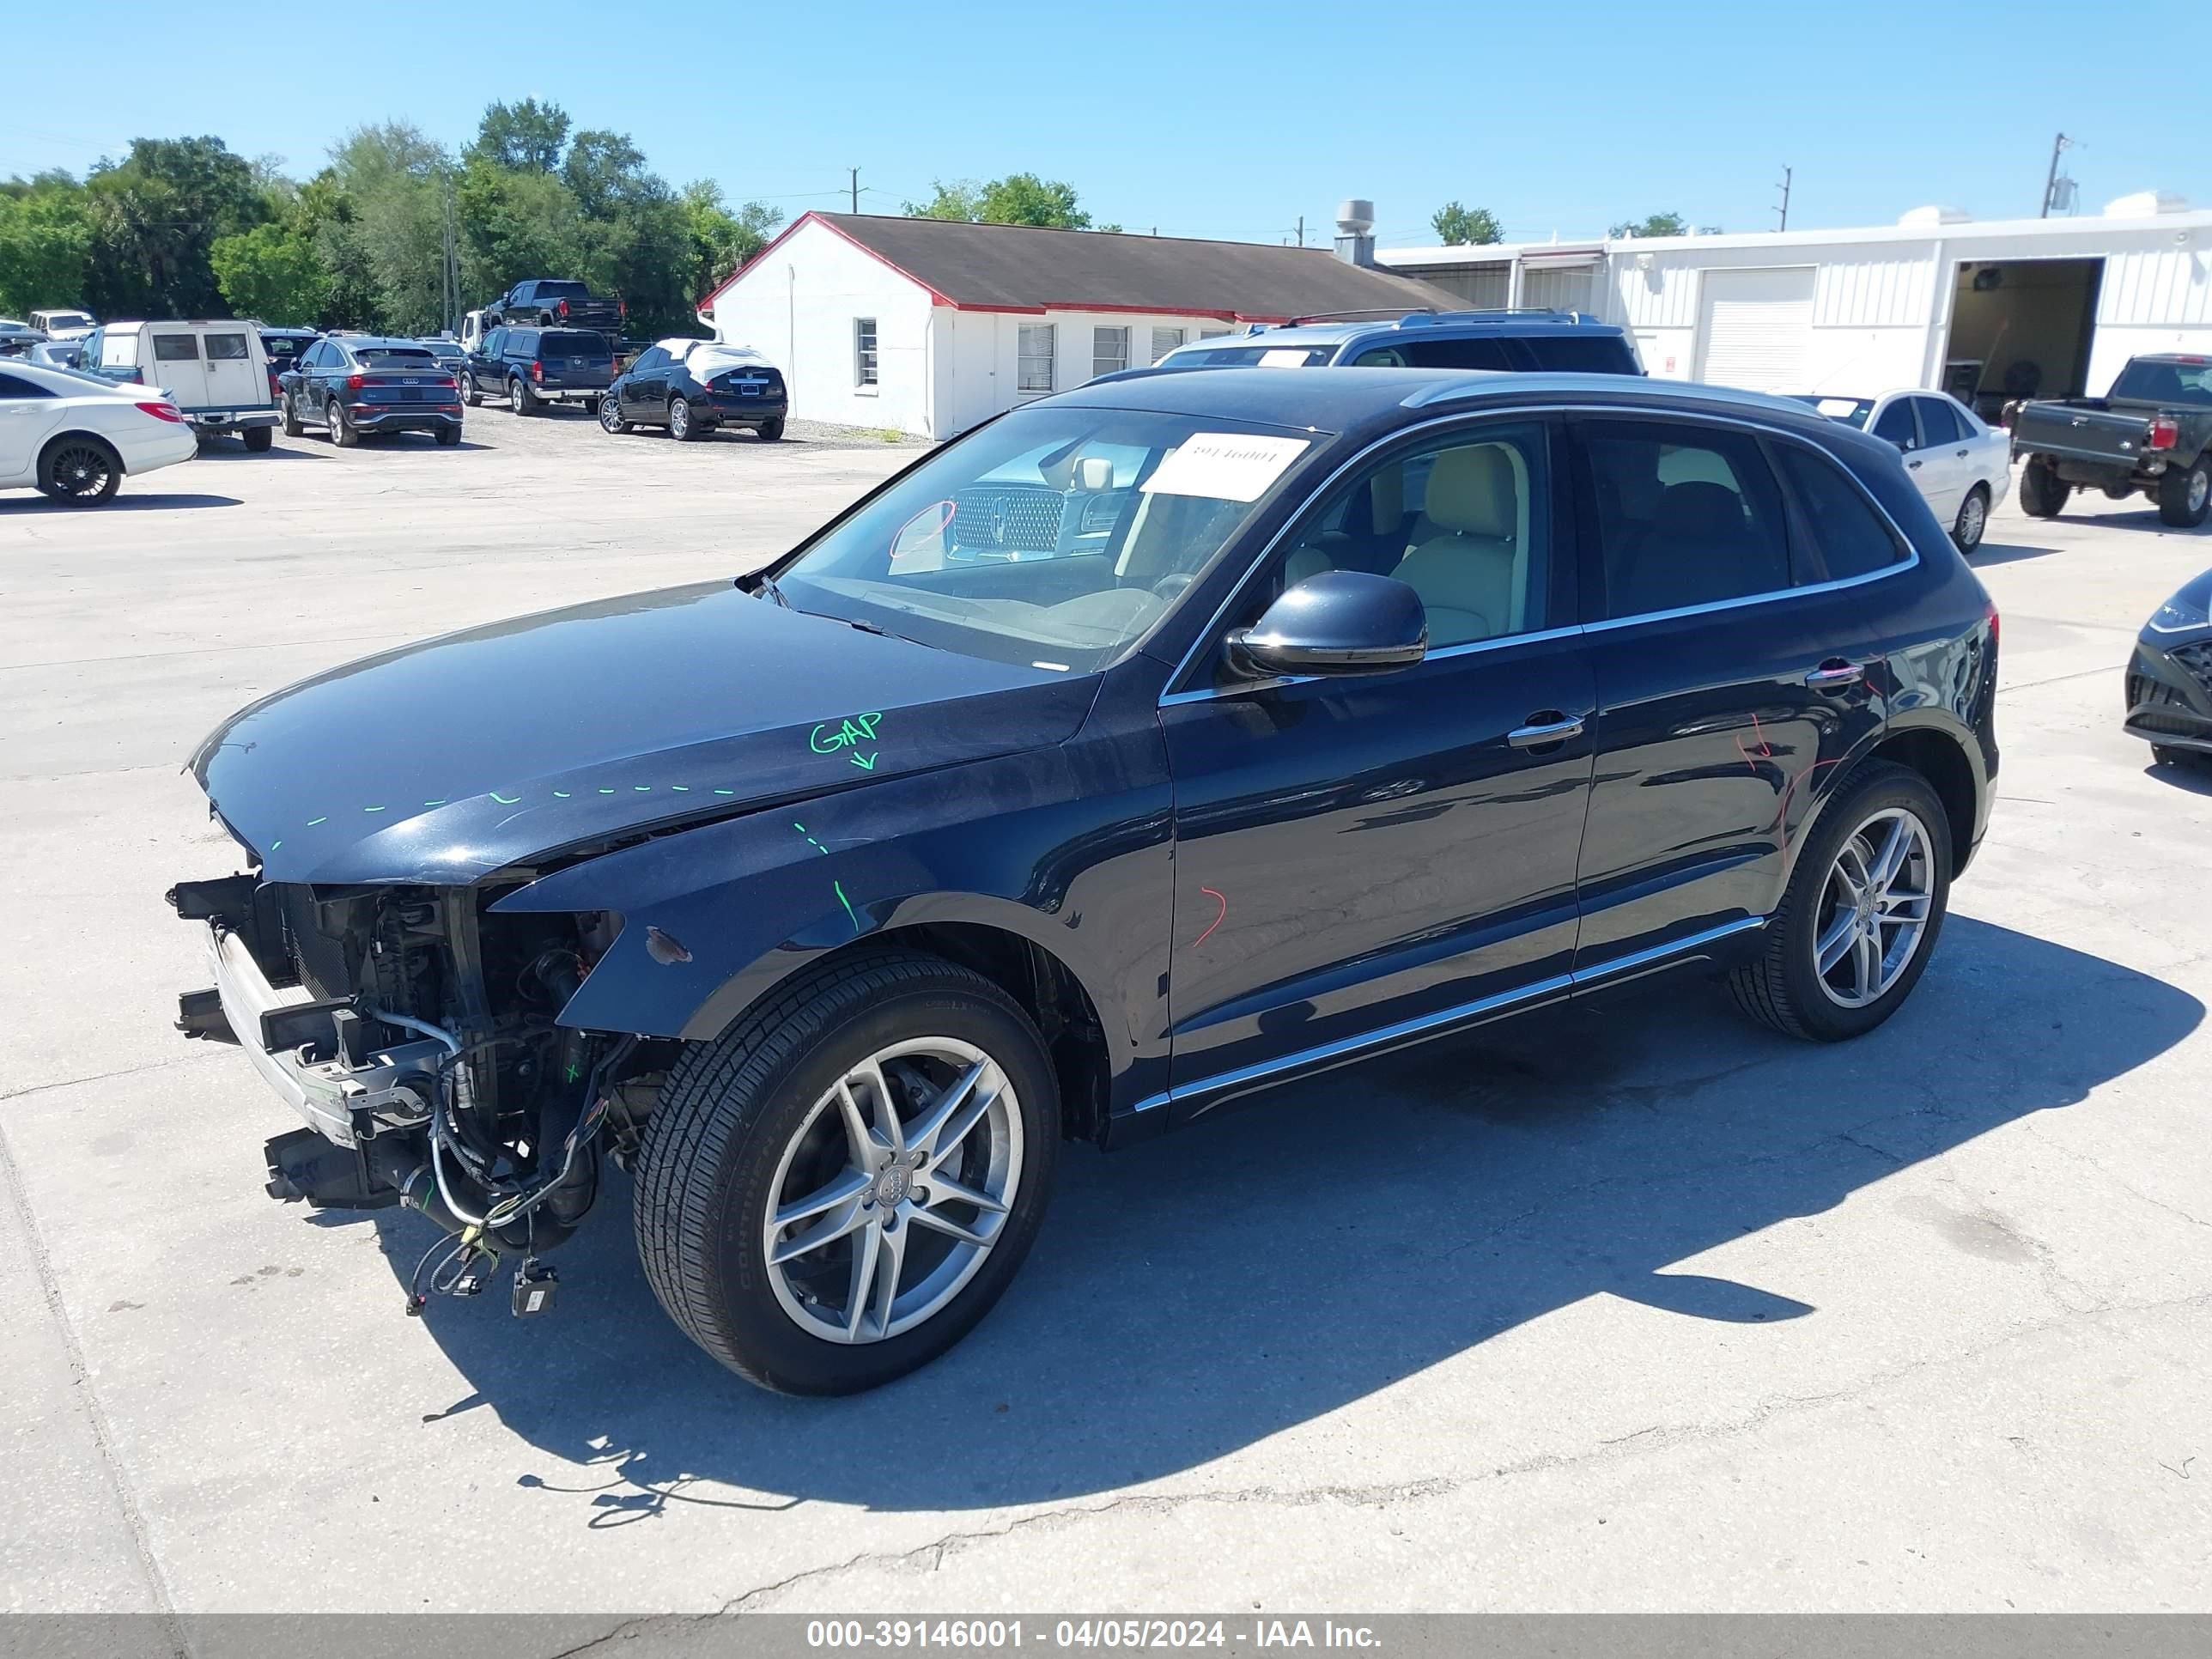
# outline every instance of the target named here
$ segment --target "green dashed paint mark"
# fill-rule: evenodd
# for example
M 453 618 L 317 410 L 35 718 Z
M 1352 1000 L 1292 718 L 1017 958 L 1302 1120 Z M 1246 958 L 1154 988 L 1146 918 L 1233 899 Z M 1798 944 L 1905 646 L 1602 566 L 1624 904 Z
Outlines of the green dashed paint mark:
M 426 808 L 437 807 L 447 804 L 446 799 L 442 798 L 435 800 L 427 800 L 422 804 Z
M 852 923 L 856 935 L 861 931 L 860 925 L 851 904 L 843 891 L 840 883 L 833 881 L 833 888 Z
M 732 790 L 725 788 L 717 788 L 713 792 L 719 796 L 732 796 L 736 792 Z
M 307 821 L 307 827 L 314 827 L 327 822 L 327 815 Z
M 671 785 L 671 790 L 676 793 L 690 793 L 689 786 L 675 785 Z
M 271 847 L 271 852 L 280 849 L 283 842 L 280 839 L 272 842 Z
M 614 789 L 608 787 L 600 787 L 598 792 L 601 796 L 612 795 L 617 793 Z
M 635 793 L 650 793 L 652 786 L 637 785 L 632 787 Z
M 510 798 L 501 795 L 497 791 L 492 791 L 489 797 L 501 804 L 518 804 L 520 798 Z
M 571 798 L 569 792 L 556 791 L 551 792 L 556 799 L 568 799 Z
M 363 813 L 380 813 L 387 809 L 380 804 L 374 805 L 367 805 L 362 808 Z

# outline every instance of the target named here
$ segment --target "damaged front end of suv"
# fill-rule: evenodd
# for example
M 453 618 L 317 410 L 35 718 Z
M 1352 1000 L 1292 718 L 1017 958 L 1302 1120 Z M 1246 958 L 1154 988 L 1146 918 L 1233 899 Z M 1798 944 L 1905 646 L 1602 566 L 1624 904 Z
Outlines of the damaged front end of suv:
M 453 1237 L 453 1248 L 427 1253 L 410 1288 L 408 1311 L 419 1312 L 433 1290 L 466 1294 L 483 1289 L 505 1257 L 517 1257 L 514 1311 L 537 1314 L 550 1305 L 556 1274 L 536 1258 L 574 1233 L 599 1195 L 602 1157 L 631 1154 L 668 1044 L 561 1027 L 556 1020 L 620 927 L 611 915 L 489 916 L 483 908 L 501 889 L 263 881 L 240 875 L 177 885 L 167 896 L 182 918 L 206 922 L 215 987 L 183 996 L 178 1025 L 187 1036 L 237 1042 L 264 1079 L 307 1124 L 269 1140 L 264 1150 L 270 1196 L 323 1209 L 415 1208 Z

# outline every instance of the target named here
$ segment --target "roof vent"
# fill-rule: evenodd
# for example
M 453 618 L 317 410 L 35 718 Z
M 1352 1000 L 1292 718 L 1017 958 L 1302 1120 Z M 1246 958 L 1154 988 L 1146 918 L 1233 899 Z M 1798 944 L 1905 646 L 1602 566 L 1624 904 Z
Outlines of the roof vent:
M 1375 264 L 1374 210 L 1371 200 L 1348 198 L 1340 203 L 1337 216 L 1337 234 L 1334 246 L 1337 257 L 1356 266 L 1370 267 Z
M 1927 228 L 1970 222 L 1972 216 L 1964 210 L 1956 207 L 1930 204 L 1914 208 L 1899 216 L 1898 224 L 1902 228 Z
M 2174 192 L 2150 190 L 2125 195 L 2108 202 L 2101 210 L 2105 217 L 2143 217 L 2184 212 L 2189 208 L 2186 198 Z

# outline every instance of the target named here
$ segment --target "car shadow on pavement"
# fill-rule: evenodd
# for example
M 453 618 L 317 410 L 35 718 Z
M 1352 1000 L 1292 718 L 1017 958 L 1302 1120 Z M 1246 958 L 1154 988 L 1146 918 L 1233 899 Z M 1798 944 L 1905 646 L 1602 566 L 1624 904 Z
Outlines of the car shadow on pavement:
M 2045 556 L 2057 553 L 2061 550 L 2052 547 L 2008 544 L 1984 541 L 1966 556 L 1970 566 L 1979 568 Z
M 68 505 L 38 497 L 0 501 L 0 514 L 74 515 L 145 510 L 235 507 L 242 504 L 239 498 L 202 493 L 135 493 L 125 491 L 108 501 L 92 505 Z
M 1838 1046 L 1792 1043 L 1747 1024 L 1711 981 L 1678 976 L 1642 999 L 1568 1008 L 1285 1087 L 1240 1111 L 1109 1157 L 1066 1146 L 1053 1205 L 1032 1255 L 1000 1307 L 945 1358 L 882 1391 L 844 1400 L 789 1400 L 750 1389 L 693 1347 L 661 1313 L 631 1249 L 628 1182 L 615 1176 L 593 1220 L 560 1255 L 560 1310 L 547 1318 L 512 1319 L 504 1277 L 477 1304 L 434 1300 L 422 1322 L 468 1381 L 461 1398 L 420 1401 L 424 1423 L 483 1408 L 561 1465 L 520 1476 L 593 1528 L 648 1519 L 677 1504 L 776 1509 L 807 1498 L 887 1510 L 999 1507 L 1103 1492 L 1190 1469 L 1342 1407 L 1526 1322 L 1600 1293 L 1734 1328 L 1740 1346 L 1764 1323 L 1821 1316 L 1821 1310 L 1759 1285 L 1669 1270 L 1674 1264 L 1777 1224 L 1829 1211 L 1860 1189 L 2021 1118 L 2069 1106 L 2179 1042 L 2204 1016 L 2199 1001 L 2161 980 L 2047 941 L 1954 915 L 1914 1000 L 1880 1031 Z M 374 1220 L 399 1279 L 438 1236 L 417 1216 L 385 1210 Z

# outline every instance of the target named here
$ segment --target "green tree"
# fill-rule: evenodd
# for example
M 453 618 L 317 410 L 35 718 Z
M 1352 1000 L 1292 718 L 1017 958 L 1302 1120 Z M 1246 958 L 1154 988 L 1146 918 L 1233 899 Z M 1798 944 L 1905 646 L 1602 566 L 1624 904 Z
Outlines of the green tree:
M 576 277 L 604 286 L 613 274 L 592 245 L 572 191 L 557 174 L 504 167 L 473 155 L 461 169 L 456 191 L 463 246 L 464 291 L 486 300 L 532 276 Z
M 498 167 L 524 172 L 551 174 L 559 166 L 570 127 L 570 118 L 558 105 L 529 97 L 514 105 L 497 101 L 486 107 L 472 154 Z
M 733 212 L 725 205 L 720 186 L 712 179 L 699 179 L 685 186 L 679 198 L 690 246 L 686 271 L 690 297 L 696 302 L 761 251 L 783 221 L 781 212 L 757 201 L 745 203 Z
M 210 259 L 222 295 L 236 313 L 280 326 L 313 326 L 321 319 L 333 285 L 313 237 L 282 224 L 267 223 L 244 233 L 216 240 L 210 248 Z
M 1445 246 L 1486 245 L 1503 241 L 1503 227 L 1495 215 L 1486 208 L 1467 209 L 1455 199 L 1438 210 L 1432 217 L 1432 228 Z
M 602 130 L 587 130 L 576 133 L 560 171 L 584 216 L 592 219 L 610 219 L 623 206 L 665 194 L 665 185 L 647 168 L 645 157 L 627 135 Z
M 1641 238 L 1682 236 L 1689 233 L 1689 224 L 1680 213 L 1667 211 L 1650 215 L 1641 221 L 1630 221 L 1611 226 L 1607 233 L 1609 238 Z
M 351 261 L 365 266 L 374 300 L 370 321 L 397 333 L 421 333 L 442 325 L 443 200 L 450 164 L 442 149 L 407 122 L 387 122 L 354 129 L 331 152 L 334 182 L 350 206 Z
M 213 136 L 171 140 L 135 139 L 125 161 L 96 165 L 86 185 L 91 246 L 84 302 L 105 317 L 157 317 L 221 314 L 224 306 L 209 253 L 216 240 L 240 233 L 265 220 L 270 211 L 250 164 Z
M 0 188 L 0 311 L 20 316 L 31 309 L 82 304 L 92 236 L 81 189 L 64 173 L 58 181 L 46 174 L 18 190 L 19 179 Z
M 981 183 L 972 180 L 933 181 L 933 197 L 925 204 L 907 203 L 903 209 L 909 216 L 1079 229 L 1091 228 L 1091 216 L 1079 207 L 1076 188 L 1063 181 L 1047 181 L 1033 173 L 1021 173 Z

